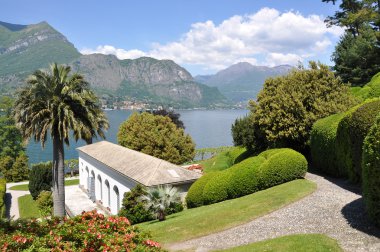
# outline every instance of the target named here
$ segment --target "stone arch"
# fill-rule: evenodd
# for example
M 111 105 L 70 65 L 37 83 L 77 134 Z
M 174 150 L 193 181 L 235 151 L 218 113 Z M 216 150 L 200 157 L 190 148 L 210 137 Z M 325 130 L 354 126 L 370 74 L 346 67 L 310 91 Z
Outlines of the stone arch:
M 120 208 L 120 193 L 118 187 L 115 185 L 113 188 L 114 199 L 115 199 L 114 208 L 116 211 L 116 215 L 119 212 Z
M 110 185 L 107 179 L 106 178 L 105 183 L 106 189 L 105 202 L 104 202 L 107 207 L 111 207 L 111 198 Z
M 97 177 L 98 187 L 97 186 L 98 190 L 98 199 L 100 199 L 103 203 L 103 188 L 102 179 L 100 175 L 100 173 Z

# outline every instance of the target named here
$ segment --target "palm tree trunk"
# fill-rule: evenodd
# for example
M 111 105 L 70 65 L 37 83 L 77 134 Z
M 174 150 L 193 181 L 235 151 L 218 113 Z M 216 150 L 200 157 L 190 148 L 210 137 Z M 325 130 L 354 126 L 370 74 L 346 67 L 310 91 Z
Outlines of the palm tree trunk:
M 53 179 L 52 184 L 53 198 L 54 206 L 53 204 L 54 212 L 54 216 L 59 217 L 65 217 L 65 205 L 64 170 L 64 145 L 62 141 L 59 136 L 54 136 L 53 139 Z

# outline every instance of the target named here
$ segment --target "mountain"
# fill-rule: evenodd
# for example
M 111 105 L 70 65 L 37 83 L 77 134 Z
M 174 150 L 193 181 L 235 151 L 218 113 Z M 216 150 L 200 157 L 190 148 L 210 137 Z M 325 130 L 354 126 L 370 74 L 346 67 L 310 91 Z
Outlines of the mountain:
M 283 65 L 274 67 L 258 66 L 254 66 L 246 62 L 240 62 L 218 72 L 214 75 L 203 75 L 194 77 L 194 80 L 212 87 L 217 87 L 221 92 L 221 93 L 234 102 L 241 102 L 256 98 L 256 96 L 261 89 L 266 78 L 283 75 L 289 72 L 293 67 L 289 65 Z
M 99 95 L 108 94 L 120 100 L 126 99 L 179 108 L 208 107 L 228 106 L 226 98 L 222 95 L 216 87 L 210 87 L 196 82 L 187 70 L 181 67 L 171 60 L 159 60 L 145 57 L 133 60 L 120 60 L 112 55 L 93 54 L 89 55 L 81 55 L 72 43 L 68 41 L 66 37 L 57 31 L 46 22 L 30 25 L 22 25 L 0 22 L 0 89 L 2 93 L 12 92 L 16 88 L 24 83 L 26 77 L 37 69 L 46 68 L 53 62 L 71 65 L 73 70 L 83 74 Z

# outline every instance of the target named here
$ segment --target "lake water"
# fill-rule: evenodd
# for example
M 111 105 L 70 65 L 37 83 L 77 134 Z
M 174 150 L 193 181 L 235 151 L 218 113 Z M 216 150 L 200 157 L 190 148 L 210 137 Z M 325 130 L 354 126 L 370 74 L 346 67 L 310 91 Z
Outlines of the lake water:
M 185 127 L 185 132 L 191 136 L 196 144 L 196 148 L 227 146 L 232 145 L 231 126 L 235 119 L 244 116 L 249 112 L 246 110 L 181 110 L 177 112 L 181 115 L 180 119 L 184 122 Z M 114 110 L 110 111 L 106 111 L 110 124 L 110 127 L 106 134 L 106 140 L 117 144 L 117 134 L 119 125 L 129 117 L 132 113 L 132 111 L 122 110 Z M 52 144 L 49 138 L 44 149 L 42 149 L 40 143 L 30 142 L 27 147 L 27 155 L 28 153 L 30 163 L 35 163 L 52 160 Z M 85 145 L 85 141 L 71 141 L 70 146 L 65 148 L 65 160 L 79 157 L 75 148 Z

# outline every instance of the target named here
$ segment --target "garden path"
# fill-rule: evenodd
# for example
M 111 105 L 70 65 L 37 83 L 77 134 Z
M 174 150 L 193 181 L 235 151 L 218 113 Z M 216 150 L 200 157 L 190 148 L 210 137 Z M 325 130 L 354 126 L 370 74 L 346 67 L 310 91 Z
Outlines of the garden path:
M 193 249 L 199 252 L 229 248 L 286 235 L 305 233 L 321 233 L 337 240 L 344 251 L 367 252 L 376 252 L 380 251 L 380 230 L 374 227 L 369 221 L 364 209 L 364 205 L 359 188 L 350 186 L 345 180 L 325 178 L 321 176 L 308 173 L 306 178 L 316 183 L 318 187 L 314 193 L 295 203 L 245 224 L 217 233 L 179 243 L 172 244 L 167 247 L 172 251 Z
M 28 182 L 22 182 L 18 183 L 7 183 L 6 187 L 7 187 L 5 202 L 6 206 L 6 217 L 8 218 L 13 217 L 13 219 L 17 219 L 20 217 L 19 213 L 18 198 L 25 195 L 31 193 L 28 191 L 23 191 L 9 190 L 9 188 L 15 185 L 26 184 L 28 184 Z

